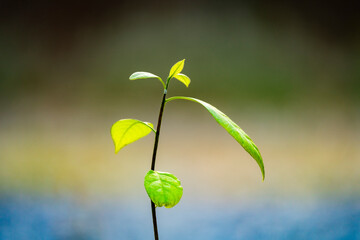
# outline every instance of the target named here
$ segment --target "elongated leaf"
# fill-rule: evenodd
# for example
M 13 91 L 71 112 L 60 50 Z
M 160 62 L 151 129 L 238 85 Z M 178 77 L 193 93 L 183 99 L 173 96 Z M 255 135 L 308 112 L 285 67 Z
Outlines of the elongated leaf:
M 170 79 L 178 74 L 183 70 L 185 59 L 182 60 L 173 65 L 170 71 L 168 79 Z
M 167 98 L 166 102 L 177 99 L 182 99 L 191 101 L 196 102 L 200 104 L 205 107 L 220 125 L 245 149 L 255 160 L 258 164 L 261 170 L 264 181 L 265 173 L 263 161 L 260 152 L 255 144 L 249 136 L 235 123 L 227 116 L 222 112 L 213 106 L 201 100 L 193 98 L 187 97 L 172 97 L 168 99 Z
M 115 148 L 115 153 L 117 153 L 120 149 L 129 144 L 147 135 L 152 131 L 155 132 L 155 131 L 152 124 L 147 122 L 143 122 L 139 120 L 133 119 L 122 119 L 113 124 L 111 128 L 111 135 L 114 142 Z
M 184 74 L 180 73 L 176 75 L 173 77 L 179 80 L 179 81 L 183 83 L 186 87 L 188 87 L 191 81 L 189 77 Z
M 183 188 L 182 188 L 180 180 L 172 174 L 165 172 L 161 172 L 150 170 L 145 177 L 144 184 L 147 193 L 150 198 L 155 204 L 158 208 L 164 206 L 168 208 L 174 207 L 180 200 L 182 196 L 183 192 Z
M 132 74 L 129 78 L 131 80 L 146 79 L 151 78 L 155 78 L 159 79 L 163 86 L 165 87 L 165 85 L 161 78 L 158 76 L 148 72 L 136 72 Z

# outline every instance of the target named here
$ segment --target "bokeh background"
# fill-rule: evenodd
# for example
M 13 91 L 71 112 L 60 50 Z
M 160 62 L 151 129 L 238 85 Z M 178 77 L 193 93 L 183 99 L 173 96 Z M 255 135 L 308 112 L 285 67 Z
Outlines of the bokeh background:
M 236 2 L 214 1 L 23 1 L 1 0 L 0 5 L 0 240 L 72 239 L 76 240 L 153 239 L 150 203 L 143 186 L 143 178 L 150 167 L 154 137 L 150 135 L 126 147 L 116 155 L 109 132 L 112 124 L 122 118 L 133 118 L 156 123 L 162 92 L 161 84 L 156 80 L 128 81 L 129 75 L 136 71 L 148 71 L 166 78 L 170 67 L 179 60 L 186 58 L 184 72 L 193 80 L 188 89 L 174 79 L 169 87 L 169 96 L 178 95 L 192 96 L 208 102 L 225 112 L 249 134 L 258 146 L 263 156 L 267 174 L 265 182 L 261 182 L 261 174 L 255 162 L 212 118 L 199 104 L 183 101 L 173 101 L 165 108 L 156 169 L 169 171 L 181 179 L 185 191 L 181 202 L 172 209 L 158 209 L 158 222 L 161 239 L 360 239 L 360 25 L 359 4 L 351 1 L 240 1 Z

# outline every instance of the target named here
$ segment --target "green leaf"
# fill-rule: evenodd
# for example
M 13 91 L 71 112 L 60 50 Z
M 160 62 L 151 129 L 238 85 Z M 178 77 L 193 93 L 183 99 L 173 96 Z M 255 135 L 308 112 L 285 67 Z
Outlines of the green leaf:
M 185 59 L 182 60 L 173 65 L 170 71 L 168 79 L 169 80 L 173 77 L 178 74 L 183 70 Z
M 122 119 L 113 124 L 111 128 L 111 135 L 114 142 L 115 148 L 115 153 L 117 153 L 120 149 L 129 144 L 149 134 L 151 131 L 156 132 L 153 128 L 152 124 L 147 122 L 143 122 L 139 120 L 133 119 Z
M 220 125 L 243 147 L 255 160 L 259 166 L 262 172 L 263 180 L 265 179 L 265 173 L 263 161 L 260 152 L 255 144 L 249 136 L 235 123 L 227 116 L 222 112 L 213 106 L 205 102 L 198 99 L 187 97 L 172 97 L 168 99 L 167 98 L 166 102 L 177 99 L 182 99 L 191 101 L 196 102 L 200 104 L 205 107 Z
M 186 87 L 188 87 L 191 81 L 189 77 L 184 74 L 180 73 L 176 75 L 173 77 L 179 80 L 179 81 L 183 83 Z
M 158 208 L 164 206 L 168 208 L 174 207 L 180 200 L 182 196 L 183 192 L 183 188 L 182 188 L 180 180 L 172 174 L 165 172 L 160 172 L 151 170 L 145 175 L 144 185 L 147 193 L 150 198 L 155 204 Z
M 155 78 L 159 79 L 162 84 L 164 87 L 165 89 L 165 85 L 161 78 L 158 76 L 148 72 L 136 72 L 132 74 L 129 78 L 131 80 L 146 79 L 151 78 Z

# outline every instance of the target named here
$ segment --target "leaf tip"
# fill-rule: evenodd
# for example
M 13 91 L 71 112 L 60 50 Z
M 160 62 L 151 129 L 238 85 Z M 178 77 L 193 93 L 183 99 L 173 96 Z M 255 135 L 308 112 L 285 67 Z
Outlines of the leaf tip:
M 180 62 L 182 66 L 182 69 L 184 67 L 185 63 L 185 59 L 182 59 Z
M 259 163 L 262 175 L 262 182 L 266 181 L 265 180 L 265 170 L 262 159 L 261 157 L 261 164 L 262 162 L 261 166 Z
M 129 80 L 134 80 L 134 74 L 137 72 L 132 73 L 129 77 Z
M 115 148 L 115 154 L 117 154 L 120 150 L 122 148 L 118 148 L 116 145 Z
M 122 147 L 119 146 L 116 142 L 114 138 L 113 138 L 115 149 L 115 154 L 116 154 L 120 151 Z

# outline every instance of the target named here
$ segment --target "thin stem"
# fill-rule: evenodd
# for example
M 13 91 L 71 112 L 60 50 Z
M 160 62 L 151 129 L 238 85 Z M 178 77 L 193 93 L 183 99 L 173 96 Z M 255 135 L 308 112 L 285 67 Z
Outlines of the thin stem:
M 166 88 L 165 88 L 163 97 L 160 109 L 157 127 L 155 138 L 153 153 L 152 159 L 151 170 L 155 171 L 155 166 L 157 150 L 158 146 L 160 131 L 162 119 L 165 103 L 167 91 Z M 159 240 L 158 233 L 156 215 L 156 210 L 155 205 L 151 200 L 152 217 L 153 221 L 154 235 L 155 240 Z M 166 86 L 167 87 L 168 85 L 168 81 Z
M 150 199 L 151 203 L 152 217 L 153 221 L 154 235 L 155 240 L 158 240 L 159 239 L 158 234 L 157 223 L 156 214 L 156 210 L 155 205 Z
M 153 153 L 152 159 L 151 170 L 155 170 L 155 166 L 157 151 L 159 138 L 161 125 L 164 108 L 165 104 L 166 96 L 166 90 L 165 90 L 162 101 L 159 114 L 158 121 L 155 138 Z

